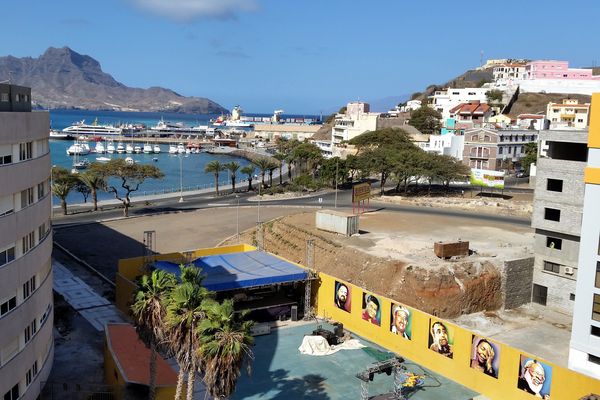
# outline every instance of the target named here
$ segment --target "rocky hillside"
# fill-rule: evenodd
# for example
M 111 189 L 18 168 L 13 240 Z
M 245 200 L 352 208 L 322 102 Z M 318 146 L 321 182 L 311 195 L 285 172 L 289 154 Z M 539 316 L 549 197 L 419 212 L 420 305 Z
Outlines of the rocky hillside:
M 569 98 L 576 99 L 581 103 L 589 103 L 591 100 L 591 96 L 587 95 L 573 94 L 539 93 L 519 93 L 517 99 L 505 113 L 512 117 L 516 117 L 520 114 L 546 114 L 547 106 L 549 102 L 557 103 L 561 103 L 563 99 Z
M 8 80 L 12 83 L 31 87 L 33 104 L 40 108 L 63 109 L 85 109 L 96 110 L 170 112 L 193 113 L 224 113 L 228 111 L 208 98 L 184 97 L 171 90 L 159 87 L 152 87 L 148 89 L 131 88 L 115 80 L 110 74 L 103 72 L 100 63 L 92 57 L 80 54 L 67 47 L 59 48 L 50 48 L 38 58 L 25 57 L 17 58 L 12 56 L 0 57 L 0 81 Z

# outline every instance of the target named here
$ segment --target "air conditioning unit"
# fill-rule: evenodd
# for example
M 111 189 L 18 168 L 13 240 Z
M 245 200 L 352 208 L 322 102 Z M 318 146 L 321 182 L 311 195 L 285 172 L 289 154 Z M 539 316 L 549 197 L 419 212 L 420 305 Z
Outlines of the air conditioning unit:
M 573 267 L 569 267 L 567 265 L 564 269 L 565 274 L 569 275 L 573 275 L 574 273 L 574 269 Z

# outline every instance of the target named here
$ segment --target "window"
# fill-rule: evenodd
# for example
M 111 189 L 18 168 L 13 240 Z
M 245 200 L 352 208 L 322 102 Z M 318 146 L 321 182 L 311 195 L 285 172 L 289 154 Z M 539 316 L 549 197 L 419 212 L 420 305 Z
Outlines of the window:
M 33 156 L 33 142 L 28 142 L 24 143 L 20 143 L 19 147 L 19 151 L 20 161 L 31 159 Z
M 596 288 L 600 288 L 600 262 L 597 262 L 596 270 L 595 281 L 595 286 Z
M 27 371 L 26 376 L 26 386 L 29 386 L 34 378 L 37 376 L 38 370 L 37 361 L 35 361 L 31 368 Z
M 563 180 L 547 178 L 547 190 L 550 191 L 558 192 L 562 192 L 563 186 Z
M 22 238 L 22 253 L 24 254 L 34 247 L 35 245 L 35 232 L 33 231 L 28 234 Z
M 543 267 L 544 271 L 548 271 L 556 273 L 560 273 L 560 264 L 555 263 L 547 261 L 544 261 L 544 265 Z
M 12 247 L 2 251 L 0 251 L 0 266 L 4 265 L 14 260 L 15 258 L 15 248 L 14 246 Z
M 16 295 L 8 300 L 0 304 L 0 316 L 4 315 L 15 308 L 16 308 Z
M 2 155 L 4 156 L 0 156 L 0 165 L 8 164 L 12 163 L 12 155 Z
M 44 182 L 37 184 L 37 190 L 38 200 L 43 198 L 45 195 L 45 182 Z
M 562 246 L 562 239 L 555 238 L 551 237 L 547 237 L 546 240 L 546 247 L 553 249 L 561 250 Z
M 591 354 L 588 354 L 588 361 L 593 363 L 598 364 L 600 365 L 600 357 L 595 356 Z
M 569 301 L 575 301 L 575 295 L 574 293 L 570 293 L 569 299 L 571 300 Z
M 43 223 L 38 229 L 38 237 L 40 242 L 45 238 L 49 231 L 49 223 Z
M 592 326 L 591 327 L 591 335 L 597 336 L 600 337 L 600 327 Z
M 34 193 L 33 188 L 29 188 L 22 191 L 21 192 L 21 208 L 24 208 L 34 203 Z
M 0 93 L 0 102 L 9 102 L 9 94 L 7 93 Z
M 24 301 L 26 299 L 35 291 L 36 287 L 36 277 L 34 276 L 28 280 L 24 285 L 23 283 L 23 297 Z
M 547 220 L 559 222 L 560 221 L 560 217 L 561 211 L 557 209 L 549 208 L 545 208 L 544 214 L 544 218 Z
M 503 154 L 503 147 L 499 147 L 499 154 Z
M 600 322 L 600 295 L 598 294 L 594 294 L 593 302 L 592 319 L 596 321 Z
M 17 400 L 19 397 L 19 387 L 18 382 L 13 388 L 4 394 L 3 400 Z
M 40 327 L 41 327 L 50 315 L 50 314 L 52 310 L 52 304 L 49 304 L 46 310 L 40 319 Z
M 547 297 L 547 287 L 535 284 L 533 286 L 532 301 L 534 302 L 545 306 L 546 305 Z
M 24 331 L 25 344 L 26 343 L 28 343 L 35 334 L 37 331 L 37 320 L 34 319 L 31 323 L 31 324 L 26 327 Z

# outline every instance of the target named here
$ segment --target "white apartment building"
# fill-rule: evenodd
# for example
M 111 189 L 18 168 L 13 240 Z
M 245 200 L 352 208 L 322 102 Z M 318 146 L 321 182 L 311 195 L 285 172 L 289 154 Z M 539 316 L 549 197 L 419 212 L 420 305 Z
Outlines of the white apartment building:
M 433 95 L 429 96 L 428 103 L 429 107 L 433 108 L 442 114 L 442 120 L 444 121 L 450 118 L 450 110 L 462 103 L 467 103 L 479 101 L 481 103 L 486 103 L 487 99 L 486 94 L 490 89 L 486 87 L 480 88 L 467 88 L 457 89 L 449 88 L 435 91 Z
M 359 135 L 368 131 L 373 131 L 377 129 L 377 120 L 379 116 L 379 113 L 373 113 L 369 112 L 370 108 L 368 103 L 357 102 L 347 103 L 346 114 L 338 114 L 335 116 L 334 125 L 332 131 L 332 140 L 333 146 L 339 145 L 343 141 L 348 141 Z
M 514 63 L 508 62 L 500 64 L 494 66 L 493 71 L 493 78 L 495 82 L 502 81 L 506 81 L 519 80 L 524 78 L 526 71 L 526 63 Z
M 44 382 L 48 379 L 53 361 L 53 284 L 51 265 L 52 239 L 50 220 L 51 197 L 50 190 L 49 117 L 48 112 L 31 112 L 31 89 L 12 85 L 0 84 L 0 397 L 5 400 L 32 400 L 38 398 Z
M 587 166 L 584 173 L 585 189 L 583 204 L 583 213 L 581 227 L 575 300 L 569 358 L 569 368 L 600 379 L 600 222 L 600 160 L 600 93 L 595 93 L 592 97 L 592 115 L 588 137 L 588 149 Z
M 464 135 L 457 135 L 453 133 L 449 133 L 441 135 L 429 135 L 429 141 L 426 145 L 420 147 L 425 151 L 435 153 L 441 155 L 446 155 L 451 156 L 459 160 L 463 160 L 464 140 Z
M 590 103 L 581 104 L 575 99 L 563 99 L 562 103 L 548 103 L 546 116 L 550 123 L 550 129 L 587 129 L 590 111 Z

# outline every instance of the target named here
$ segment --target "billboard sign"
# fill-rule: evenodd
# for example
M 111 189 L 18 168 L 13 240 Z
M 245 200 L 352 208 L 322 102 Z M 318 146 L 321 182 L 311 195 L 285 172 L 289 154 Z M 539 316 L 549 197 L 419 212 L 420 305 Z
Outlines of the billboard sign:
M 369 199 L 370 197 L 371 188 L 371 184 L 367 182 L 365 183 L 361 183 L 354 185 L 353 184 L 352 193 L 352 201 L 353 203 L 358 202 Z
M 491 188 L 504 189 L 504 172 L 495 171 L 491 170 L 477 169 L 471 169 L 470 181 L 471 185 L 476 186 L 489 187 Z

